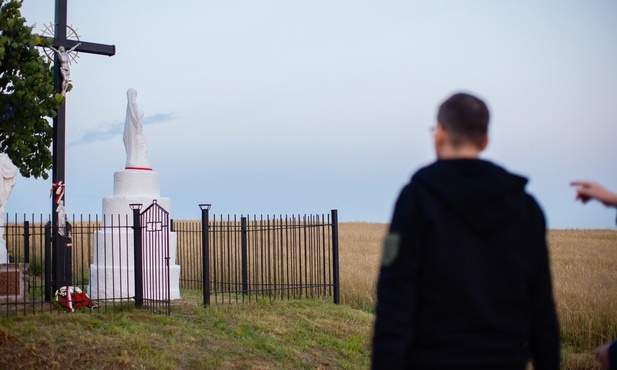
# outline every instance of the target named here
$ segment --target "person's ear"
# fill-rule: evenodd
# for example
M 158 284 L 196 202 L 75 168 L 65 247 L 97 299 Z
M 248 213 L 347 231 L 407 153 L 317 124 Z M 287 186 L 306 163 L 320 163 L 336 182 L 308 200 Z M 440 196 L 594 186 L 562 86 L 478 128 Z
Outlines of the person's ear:
M 437 123 L 435 127 L 434 136 L 434 147 L 435 153 L 437 158 L 441 158 L 442 156 L 443 149 L 446 144 L 447 140 L 447 133 L 441 124 Z
M 443 126 L 439 123 L 438 122 L 435 128 L 434 139 L 435 143 L 435 147 L 438 148 L 442 147 L 445 142 L 447 137 L 447 133 Z
M 484 151 L 487 147 L 489 143 L 488 135 L 487 137 L 486 135 L 483 139 L 481 144 L 479 148 L 479 151 Z

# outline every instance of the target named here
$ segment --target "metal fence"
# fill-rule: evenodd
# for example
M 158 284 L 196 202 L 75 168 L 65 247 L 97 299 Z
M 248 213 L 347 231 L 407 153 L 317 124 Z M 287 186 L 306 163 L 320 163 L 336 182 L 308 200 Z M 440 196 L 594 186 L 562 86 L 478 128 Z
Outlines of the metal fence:
M 327 215 L 261 216 L 244 217 L 215 215 L 211 221 L 205 209 L 201 222 L 191 221 L 173 222 L 173 229 L 178 235 L 178 262 L 182 267 L 180 282 L 183 289 L 202 289 L 204 293 L 204 303 L 233 303 L 264 299 L 296 299 L 332 296 L 335 303 L 340 304 L 338 256 L 338 223 L 336 209 Z
M 293 299 L 332 296 L 335 303 L 339 303 L 338 226 L 336 209 L 327 215 L 261 216 L 214 216 L 210 221 L 208 208 L 203 208 L 201 221 L 168 221 L 156 221 L 163 230 L 173 232 L 177 241 L 177 254 L 175 258 L 180 268 L 180 289 L 202 291 L 204 304 L 245 302 L 263 299 Z M 133 231 L 133 217 L 126 215 L 110 217 L 74 216 L 69 221 L 72 227 L 72 244 L 66 256 L 71 265 L 68 281 L 78 291 L 86 292 L 89 296 L 88 302 L 76 300 L 78 305 L 102 310 L 118 305 L 136 303 L 135 272 L 135 255 L 136 233 L 149 240 L 154 237 Z M 61 299 L 56 295 L 60 289 L 53 281 L 58 263 L 51 264 L 53 260 L 49 219 L 42 216 L 16 216 L 6 220 L 2 229 L 10 264 L 0 261 L 0 314 L 52 311 L 62 312 Z M 153 219 L 144 219 L 141 229 L 147 231 Z M 168 242 L 165 236 L 158 234 L 155 238 Z M 169 271 L 164 282 L 169 288 Z M 169 253 L 162 257 L 169 265 Z M 166 301 L 157 297 L 154 301 Z
M 49 225 L 49 217 L 31 215 L 20 218 L 15 214 L 12 219 L 8 219 L 2 230 L 5 243 L 0 248 L 6 248 L 10 264 L 0 260 L 0 313 L 19 312 L 55 311 L 59 307 L 54 303 L 56 291 L 52 279 L 52 273 L 54 269 L 52 265 L 51 236 Z M 84 291 L 88 290 L 90 275 L 89 267 L 92 263 L 94 248 L 95 233 L 103 228 L 115 228 L 113 221 L 106 225 L 97 218 L 73 216 L 71 222 L 73 229 L 73 242 L 70 248 L 71 282 L 72 286 Z M 17 285 L 16 281 L 21 281 L 26 292 L 15 297 L 14 293 L 21 289 Z

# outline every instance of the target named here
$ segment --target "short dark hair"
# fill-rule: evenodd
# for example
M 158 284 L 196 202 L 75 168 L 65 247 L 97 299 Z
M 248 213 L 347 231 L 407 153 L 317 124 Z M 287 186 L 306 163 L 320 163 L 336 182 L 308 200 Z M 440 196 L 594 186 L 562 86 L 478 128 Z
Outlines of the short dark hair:
M 477 146 L 481 146 L 486 138 L 488 130 L 489 116 L 489 111 L 487 105 L 480 99 L 472 95 L 465 93 L 458 93 L 451 96 L 440 105 L 437 116 L 437 120 L 448 133 L 454 145 L 459 145 L 464 142 L 469 142 Z

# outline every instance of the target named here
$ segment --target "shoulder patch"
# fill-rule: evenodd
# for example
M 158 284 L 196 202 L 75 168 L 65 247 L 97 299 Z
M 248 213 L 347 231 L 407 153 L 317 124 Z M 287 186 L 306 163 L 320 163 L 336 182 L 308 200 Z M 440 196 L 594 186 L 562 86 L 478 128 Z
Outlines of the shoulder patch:
M 397 258 L 398 256 L 400 245 L 400 234 L 396 233 L 390 233 L 384 238 L 384 243 L 382 255 L 382 265 L 386 267 L 390 266 Z

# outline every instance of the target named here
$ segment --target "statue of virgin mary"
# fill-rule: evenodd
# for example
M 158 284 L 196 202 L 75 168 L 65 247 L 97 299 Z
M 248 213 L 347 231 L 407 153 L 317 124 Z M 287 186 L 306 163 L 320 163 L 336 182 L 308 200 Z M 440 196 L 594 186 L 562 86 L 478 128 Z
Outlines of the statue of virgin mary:
M 123 139 L 127 155 L 127 159 L 125 169 L 142 170 L 151 170 L 147 157 L 148 146 L 146 138 L 143 132 L 141 120 L 144 114 L 139 108 L 136 101 L 137 93 L 136 89 L 130 88 L 127 92 L 127 99 L 128 99 L 125 125 Z

